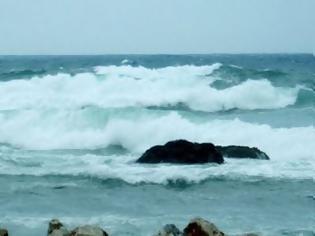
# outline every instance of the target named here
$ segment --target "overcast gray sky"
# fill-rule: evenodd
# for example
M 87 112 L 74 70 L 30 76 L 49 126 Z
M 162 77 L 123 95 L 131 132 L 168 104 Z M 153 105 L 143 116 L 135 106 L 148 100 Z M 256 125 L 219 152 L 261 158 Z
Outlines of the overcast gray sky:
M 251 53 L 260 52 L 264 53 L 279 52 L 307 52 L 311 53 L 315 51 L 315 0 L 0 0 L 0 54 L 89 54 L 164 53 L 176 54 L 187 53 Z

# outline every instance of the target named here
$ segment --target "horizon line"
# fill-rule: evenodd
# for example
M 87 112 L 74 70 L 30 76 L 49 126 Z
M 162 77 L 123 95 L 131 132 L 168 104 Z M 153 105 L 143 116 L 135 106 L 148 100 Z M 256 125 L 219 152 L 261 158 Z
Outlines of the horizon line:
M 196 56 L 201 55 L 199 56 L 206 55 L 314 55 L 315 57 L 315 53 L 309 52 L 249 52 L 242 53 L 242 52 L 233 53 L 222 52 L 218 53 L 103 53 L 79 54 L 73 53 L 75 54 L 0 54 L 0 57 L 13 56 Z

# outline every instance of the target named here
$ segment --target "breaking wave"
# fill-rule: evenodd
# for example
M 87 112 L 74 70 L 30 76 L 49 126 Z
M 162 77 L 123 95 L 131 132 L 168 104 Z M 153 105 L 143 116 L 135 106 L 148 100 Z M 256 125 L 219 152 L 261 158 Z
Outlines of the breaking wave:
M 220 63 L 209 66 L 186 66 L 168 67 L 157 69 L 150 69 L 142 67 L 118 66 L 96 67 L 94 73 L 81 73 L 74 75 L 67 74 L 47 75 L 40 78 L 36 76 L 29 80 L 13 80 L 0 83 L 0 94 L 7 94 L 0 97 L 0 110 L 14 109 L 63 108 L 67 109 L 80 108 L 88 106 L 96 106 L 104 108 L 122 107 L 143 107 L 154 106 L 161 107 L 174 106 L 181 104 L 191 110 L 211 112 L 233 109 L 246 109 L 250 110 L 261 109 L 272 109 L 281 108 L 295 104 L 300 89 L 287 87 L 274 87 L 268 79 L 254 80 L 248 79 L 234 86 L 223 89 L 212 87 L 213 82 L 223 80 L 211 74 L 220 67 Z

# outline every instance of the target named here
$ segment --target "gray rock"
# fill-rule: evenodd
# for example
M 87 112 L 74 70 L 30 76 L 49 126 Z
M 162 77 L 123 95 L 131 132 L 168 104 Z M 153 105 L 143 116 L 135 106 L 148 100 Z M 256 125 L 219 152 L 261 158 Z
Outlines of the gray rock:
M 5 229 L 0 229 L 0 236 L 9 236 L 8 231 Z
M 57 230 L 53 230 L 52 233 L 49 234 L 49 236 L 69 236 L 70 234 L 70 232 L 66 229 L 59 229 Z
M 191 220 L 184 230 L 184 236 L 224 236 L 224 233 L 219 230 L 214 224 L 208 221 L 201 218 L 196 218 L 192 220 Z
M 70 234 L 70 233 L 58 219 L 52 219 L 49 223 L 48 232 L 48 236 L 69 236 Z
M 184 234 L 173 224 L 168 224 L 164 226 L 163 229 L 160 230 L 156 236 L 181 236 Z
M 98 227 L 97 226 L 85 225 L 86 226 L 81 226 L 74 229 L 70 234 L 70 236 L 108 236 L 108 235 L 105 231 Z

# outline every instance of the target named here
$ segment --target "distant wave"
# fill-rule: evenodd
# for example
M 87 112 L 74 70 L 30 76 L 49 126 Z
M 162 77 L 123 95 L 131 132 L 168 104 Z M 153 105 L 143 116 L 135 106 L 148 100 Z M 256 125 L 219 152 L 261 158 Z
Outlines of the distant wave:
M 0 82 L 2 81 L 6 81 L 18 79 L 23 79 L 30 78 L 34 76 L 44 75 L 47 73 L 46 70 L 42 69 L 43 70 L 34 70 L 27 69 L 23 70 L 15 70 L 7 72 L 4 72 L 0 74 Z
M 234 86 L 223 89 L 218 89 L 211 85 L 222 78 L 214 77 L 213 72 L 221 67 L 220 63 L 209 66 L 184 66 L 168 67 L 157 69 L 150 69 L 142 67 L 118 66 L 95 67 L 96 74 L 90 73 L 81 73 L 72 76 L 68 74 L 47 75 L 41 78 L 35 77 L 29 80 L 13 80 L 0 83 L 0 94 L 7 94 L 0 98 L 0 110 L 13 109 L 62 108 L 78 108 L 88 106 L 97 106 L 105 108 L 114 107 L 139 107 L 158 106 L 165 107 L 183 104 L 191 110 L 211 112 L 233 109 L 271 109 L 280 108 L 295 104 L 299 89 L 287 87 L 274 87 L 268 79 L 254 80 L 246 80 Z
M 215 71 L 214 75 L 223 76 L 221 77 L 237 78 L 242 79 L 244 80 L 249 78 L 254 79 L 271 78 L 275 78 L 282 77 L 287 75 L 288 74 L 279 70 L 263 69 L 249 69 L 233 65 L 224 65 L 219 68 L 219 69 Z

